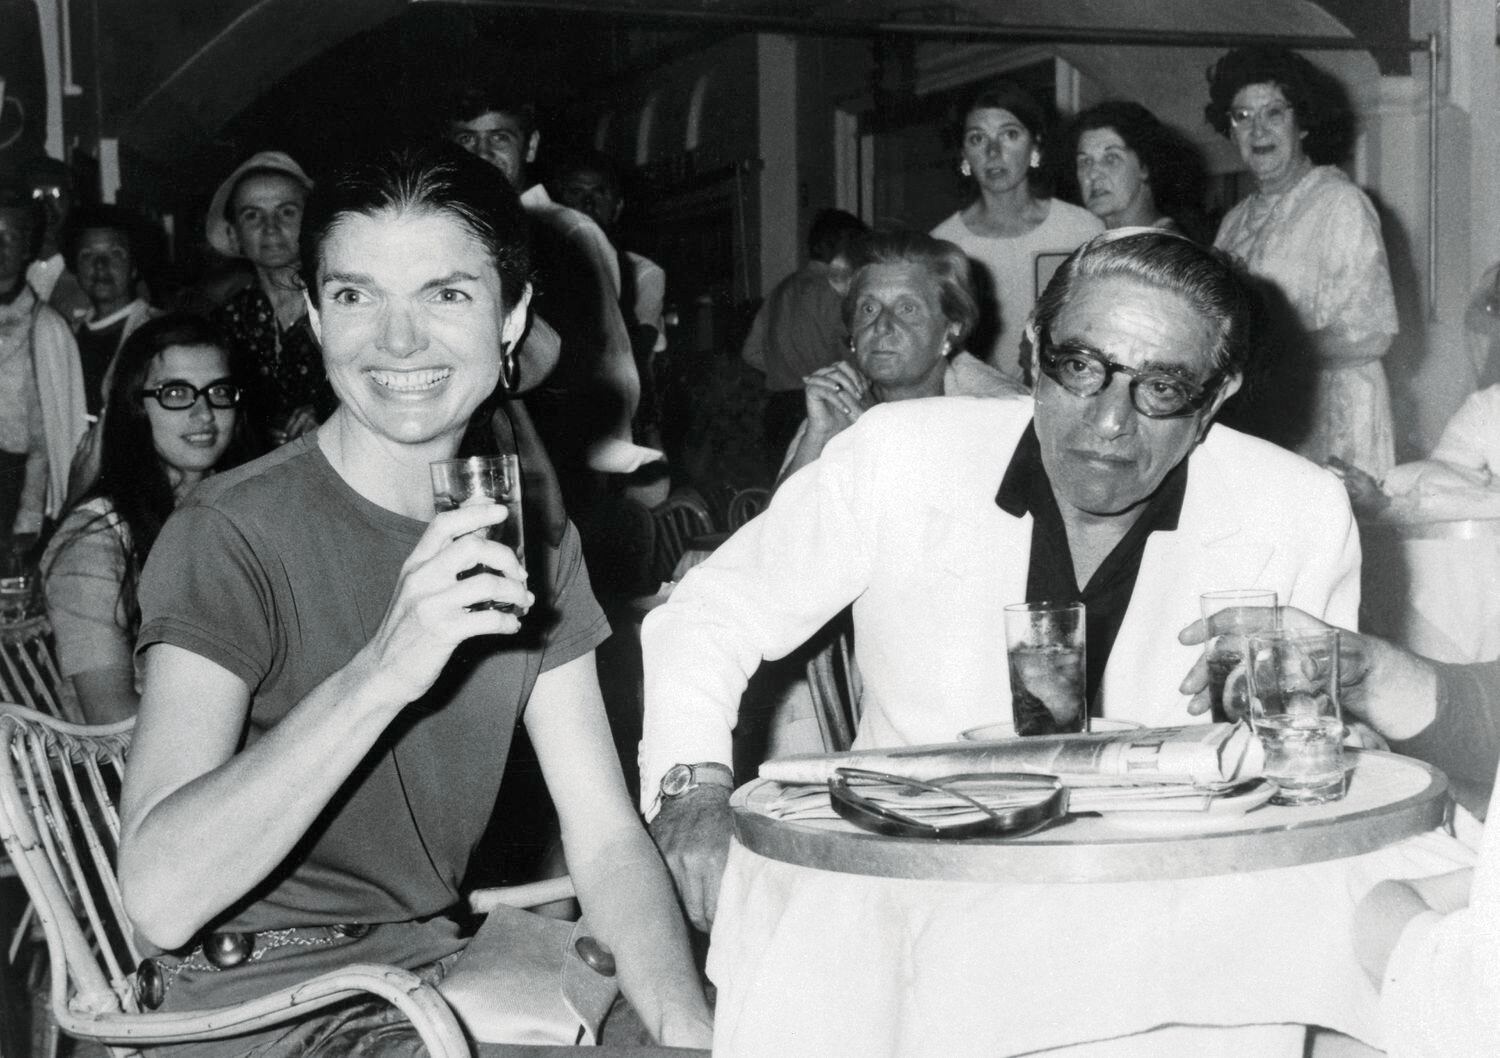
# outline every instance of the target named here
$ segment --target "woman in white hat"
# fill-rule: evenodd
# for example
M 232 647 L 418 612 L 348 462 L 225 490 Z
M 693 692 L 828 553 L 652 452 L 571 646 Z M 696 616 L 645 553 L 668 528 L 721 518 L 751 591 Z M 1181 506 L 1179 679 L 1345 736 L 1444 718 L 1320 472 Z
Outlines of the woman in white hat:
M 302 290 L 296 276 L 303 206 L 312 182 L 296 161 L 281 151 L 261 151 L 245 161 L 219 185 L 210 205 L 206 226 L 208 243 L 223 256 L 247 258 L 255 269 L 256 282 L 230 298 L 215 314 L 215 321 L 224 332 L 250 386 L 249 401 L 278 444 L 312 429 L 333 410 L 336 400 L 324 372 L 320 350 L 309 325 Z

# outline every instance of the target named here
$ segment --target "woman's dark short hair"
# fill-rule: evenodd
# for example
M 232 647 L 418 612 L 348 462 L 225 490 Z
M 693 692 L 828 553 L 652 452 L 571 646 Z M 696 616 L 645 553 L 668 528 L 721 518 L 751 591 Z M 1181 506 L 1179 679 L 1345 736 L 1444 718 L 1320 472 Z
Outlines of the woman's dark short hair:
M 1245 87 L 1257 84 L 1275 84 L 1293 107 L 1299 129 L 1306 134 L 1302 148 L 1317 163 L 1337 162 L 1347 153 L 1352 133 L 1350 110 L 1344 90 L 1333 78 L 1298 53 L 1280 46 L 1256 45 L 1231 50 L 1207 69 L 1210 99 L 1204 110 L 1205 120 L 1226 139 L 1230 134 L 1229 111 L 1236 95 Z
M 1252 330 L 1256 298 L 1238 265 L 1227 253 L 1198 244 L 1183 236 L 1156 229 L 1127 228 L 1100 234 L 1073 252 L 1056 271 L 1034 308 L 1031 321 L 1038 335 L 1048 333 L 1072 295 L 1080 279 L 1123 277 L 1186 298 L 1194 313 L 1212 325 L 1217 335 L 1210 355 L 1216 371 L 1249 373 L 1253 345 Z
M 1054 123 L 1053 111 L 1029 89 L 1014 81 L 1000 79 L 982 83 L 966 98 L 957 113 L 953 132 L 954 140 L 961 152 L 965 129 L 970 114 L 980 109 L 1003 109 L 1016 117 L 1031 135 L 1043 158 L 1043 164 L 1028 171 L 1029 184 L 1034 194 L 1045 194 L 1050 187 L 1051 173 L 1047 161 L 1054 153 L 1049 146 Z
M 1076 158 L 1082 133 L 1099 129 L 1111 129 L 1117 133 L 1127 148 L 1134 152 L 1147 172 L 1157 210 L 1167 215 L 1195 208 L 1201 195 L 1202 162 L 1194 145 L 1174 129 L 1161 122 L 1149 109 L 1134 101 L 1110 100 L 1095 105 L 1079 113 L 1069 125 L 1065 158 L 1071 173 L 1067 181 L 1069 186 L 1076 186 Z
M 947 322 L 959 326 L 952 345 L 960 349 L 978 321 L 979 313 L 968 256 L 955 244 L 920 232 L 900 230 L 872 232 L 851 243 L 851 283 L 842 304 L 842 316 L 846 327 L 850 327 L 862 276 L 868 267 L 876 265 L 909 265 L 926 269 L 937 280 L 940 296 L 940 308 Z
M 453 144 L 435 143 L 421 149 L 391 152 L 347 167 L 314 188 L 307 202 L 300 243 L 302 281 L 315 304 L 318 298 L 317 273 L 325 243 L 344 218 L 354 216 L 446 214 L 460 223 L 488 252 L 500 278 L 503 305 L 510 310 L 531 281 L 531 261 L 526 217 L 514 189 L 489 165 Z

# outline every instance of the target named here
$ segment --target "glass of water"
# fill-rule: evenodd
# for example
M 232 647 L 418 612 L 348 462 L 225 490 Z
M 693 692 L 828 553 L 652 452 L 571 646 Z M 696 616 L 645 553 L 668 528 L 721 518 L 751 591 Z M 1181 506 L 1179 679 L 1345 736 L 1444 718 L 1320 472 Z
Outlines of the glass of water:
M 1004 618 L 1015 733 L 1020 736 L 1087 731 L 1088 723 L 1086 696 L 1086 631 L 1084 603 L 1029 602 L 1005 606 Z
M 1247 645 L 1250 719 L 1265 749 L 1264 775 L 1279 787 L 1273 803 L 1290 805 L 1323 803 L 1343 798 L 1345 790 L 1343 747 L 1344 729 L 1339 702 L 1339 634 L 1336 629 L 1302 634 L 1281 630 L 1251 635 Z
M 503 503 L 509 513 L 504 521 L 485 530 L 490 538 L 511 548 L 524 568 L 525 562 L 522 499 L 519 459 L 514 453 L 435 461 L 430 464 L 436 511 L 441 512 L 475 504 Z M 524 614 L 527 610 L 518 604 L 490 602 L 479 604 L 474 608 L 495 608 L 507 613 Z
M 1200 595 L 1201 617 L 1206 620 L 1220 613 L 1219 624 L 1229 623 L 1229 630 L 1208 640 L 1204 649 L 1208 666 L 1210 699 L 1213 720 L 1218 721 L 1235 721 L 1246 715 L 1248 704 L 1247 686 L 1243 670 L 1247 636 L 1252 633 L 1279 628 L 1278 597 L 1276 591 L 1257 589 L 1229 589 L 1206 592 Z

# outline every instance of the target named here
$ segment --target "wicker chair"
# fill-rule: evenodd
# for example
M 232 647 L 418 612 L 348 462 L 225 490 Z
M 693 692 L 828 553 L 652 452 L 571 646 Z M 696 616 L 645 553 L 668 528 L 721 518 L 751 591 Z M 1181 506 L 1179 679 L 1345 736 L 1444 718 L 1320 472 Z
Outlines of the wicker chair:
M 46 617 L 38 616 L 11 623 L 0 624 L 0 700 L 16 703 L 72 723 L 84 724 L 84 718 L 70 682 L 61 676 L 55 659 L 51 627 Z
M 21 707 L 0 705 L 0 836 L 40 916 L 47 940 L 51 973 L 50 1009 L 58 1027 L 73 1036 L 107 1043 L 118 1058 L 137 1054 L 140 1046 L 222 1038 L 301 1018 L 310 1012 L 361 994 L 375 994 L 394 1004 L 411 1020 L 433 1058 L 467 1058 L 472 1053 L 455 1016 L 437 991 L 404 969 L 370 964 L 352 965 L 237 1006 L 181 1013 L 143 1012 L 135 1001 L 134 974 L 141 955 L 125 915 L 115 870 L 120 832 L 116 801 L 134 721 L 96 727 L 69 724 Z
M 70 681 L 62 677 L 56 662 L 51 626 L 46 616 L 34 616 L 0 623 L 0 702 L 15 702 L 66 721 L 82 723 L 84 718 Z M 29 938 L 41 939 L 34 929 L 35 905 L 29 900 L 6 945 L 6 965 L 0 969 L 0 988 L 7 988 L 4 979 L 9 976 L 26 974 L 21 959 L 22 947 Z M 18 878 L 17 870 L 8 857 L 0 857 L 0 881 Z M 49 1026 L 47 1054 L 56 1055 L 55 1033 Z
M 679 492 L 672 495 L 663 503 L 651 511 L 657 528 L 652 572 L 658 583 L 670 580 L 679 561 L 694 538 L 711 534 L 714 530 L 712 519 L 706 504 L 699 495 L 689 492 Z
M 755 486 L 742 489 L 734 494 L 729 503 L 727 518 L 727 525 L 731 531 L 736 530 L 764 510 L 769 504 L 771 492 L 768 488 Z

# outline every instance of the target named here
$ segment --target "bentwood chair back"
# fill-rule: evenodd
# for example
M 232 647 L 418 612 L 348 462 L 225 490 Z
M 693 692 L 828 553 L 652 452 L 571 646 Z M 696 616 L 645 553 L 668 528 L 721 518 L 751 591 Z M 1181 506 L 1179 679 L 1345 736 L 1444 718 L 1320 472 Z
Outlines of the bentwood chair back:
M 757 486 L 743 488 L 734 495 L 729 502 L 727 520 L 727 528 L 731 531 L 736 530 L 760 513 L 769 505 L 771 494 L 769 489 Z
M 852 632 L 847 613 L 832 624 L 829 639 L 807 663 L 807 677 L 814 709 L 825 751 L 839 752 L 850 749 L 858 728 L 861 712 L 862 685 L 854 654 Z
M 115 869 L 119 843 L 117 801 L 134 721 L 91 727 L 67 723 L 21 707 L 0 705 L 0 835 L 43 924 L 49 952 L 51 1014 L 64 1033 L 105 1043 L 118 1058 L 137 1055 L 141 1046 L 228 1037 L 302 1018 L 312 1011 L 364 994 L 376 994 L 396 1006 L 411 1020 L 433 1058 L 470 1058 L 471 1051 L 458 1022 L 438 991 L 402 968 L 369 964 L 352 965 L 237 1006 L 178 1013 L 143 1012 L 135 996 L 135 973 L 142 954 L 126 917 Z
M 653 575 L 658 582 L 665 582 L 671 579 L 678 562 L 694 538 L 713 534 L 714 528 L 708 507 L 701 497 L 689 491 L 671 494 L 667 500 L 652 511 L 657 530 L 653 564 Z
M 55 658 L 51 626 L 46 616 L 35 616 L 19 621 L 0 624 L 0 701 L 12 702 L 73 723 L 83 723 L 85 719 L 69 681 L 61 676 Z

